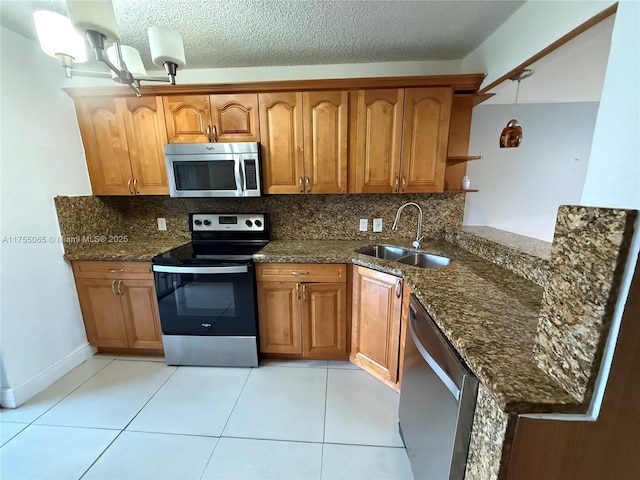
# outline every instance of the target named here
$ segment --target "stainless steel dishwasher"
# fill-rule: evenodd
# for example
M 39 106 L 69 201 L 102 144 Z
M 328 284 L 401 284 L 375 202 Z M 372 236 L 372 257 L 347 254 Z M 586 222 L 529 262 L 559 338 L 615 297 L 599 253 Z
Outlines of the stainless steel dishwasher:
M 464 475 L 478 387 L 478 380 L 463 362 L 414 295 L 411 300 L 405 351 L 399 411 L 400 432 L 410 460 L 415 480 L 430 480 L 463 479 Z

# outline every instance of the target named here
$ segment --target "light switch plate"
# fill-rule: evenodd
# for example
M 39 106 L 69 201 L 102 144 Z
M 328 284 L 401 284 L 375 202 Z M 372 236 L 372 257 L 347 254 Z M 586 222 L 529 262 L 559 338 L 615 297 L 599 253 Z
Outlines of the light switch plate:
M 166 220 L 167 219 L 158 217 L 157 220 L 158 230 L 162 231 L 166 231 L 167 229 Z
M 362 231 L 367 231 L 368 229 L 368 219 L 360 219 L 359 230 Z
M 382 218 L 374 218 L 373 221 L 373 232 L 382 232 Z

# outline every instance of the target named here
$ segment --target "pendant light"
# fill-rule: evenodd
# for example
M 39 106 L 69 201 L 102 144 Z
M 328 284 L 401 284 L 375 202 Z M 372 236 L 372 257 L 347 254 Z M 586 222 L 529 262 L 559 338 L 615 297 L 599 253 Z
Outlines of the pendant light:
M 153 26 L 149 29 L 148 34 L 152 60 L 157 66 L 164 67 L 167 77 L 148 76 L 138 51 L 133 47 L 121 44 L 113 6 L 111 0 L 66 0 L 69 18 L 52 12 L 40 11 L 34 14 L 38 36 L 44 52 L 59 59 L 69 79 L 74 75 L 104 78 L 111 78 L 118 83 L 128 85 L 133 89 L 137 96 L 141 96 L 140 81 L 168 82 L 174 86 L 177 69 L 185 66 L 185 54 L 181 34 L 166 27 Z M 75 30 L 81 31 L 91 47 L 97 60 L 105 64 L 110 71 L 87 71 L 74 69 L 74 64 L 86 61 L 85 41 Z
M 502 131 L 499 143 L 500 148 L 514 148 L 519 146 L 522 140 L 523 134 L 522 128 L 516 119 L 514 113 L 514 117 L 510 120 Z M 518 101 L 519 89 L 521 80 L 530 77 L 534 72 L 530 69 L 525 69 L 510 78 L 511 81 L 517 81 L 516 97 L 515 98 L 514 111 Z

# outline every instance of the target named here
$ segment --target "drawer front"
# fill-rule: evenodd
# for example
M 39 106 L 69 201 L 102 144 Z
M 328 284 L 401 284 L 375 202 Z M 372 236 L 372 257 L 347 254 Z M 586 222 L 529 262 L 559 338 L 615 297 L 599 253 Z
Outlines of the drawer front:
M 258 281 L 321 282 L 346 282 L 346 264 L 309 264 L 287 263 L 258 263 L 256 266 L 256 276 Z
M 142 280 L 153 279 L 153 275 L 150 262 L 139 262 L 131 261 L 125 262 L 103 261 L 71 261 L 75 278 L 96 278 L 119 279 L 140 279 Z

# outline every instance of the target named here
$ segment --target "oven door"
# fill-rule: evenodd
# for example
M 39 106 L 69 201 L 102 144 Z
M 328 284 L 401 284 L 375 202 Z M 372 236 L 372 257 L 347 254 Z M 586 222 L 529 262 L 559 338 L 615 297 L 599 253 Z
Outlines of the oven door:
M 175 266 L 153 265 L 154 276 L 162 331 L 164 335 L 236 336 L 257 336 L 257 321 L 254 282 L 254 266 L 250 263 L 226 263 L 218 266 Z

